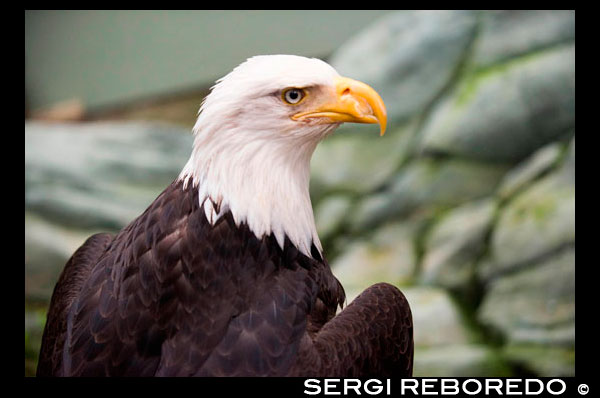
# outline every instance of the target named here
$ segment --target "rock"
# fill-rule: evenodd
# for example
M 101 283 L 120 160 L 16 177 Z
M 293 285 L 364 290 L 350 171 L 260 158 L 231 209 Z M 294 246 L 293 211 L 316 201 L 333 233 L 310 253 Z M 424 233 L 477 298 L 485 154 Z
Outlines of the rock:
M 481 13 L 481 27 L 472 59 L 472 63 L 477 67 L 486 67 L 508 59 L 568 42 L 575 42 L 575 10 L 489 10 Z
M 567 149 L 566 157 L 563 162 L 562 168 L 562 172 L 563 172 L 566 178 L 571 178 L 574 182 L 575 176 L 575 137 L 573 137 Z
M 49 302 L 55 284 L 67 261 L 76 249 L 80 247 L 88 237 L 100 230 L 76 230 L 52 223 L 36 215 L 25 211 L 25 297 Z
M 475 342 L 476 338 L 475 332 L 467 328 L 466 323 L 457 305 L 446 291 L 440 288 L 419 286 L 419 287 L 401 288 L 411 307 L 414 325 L 414 342 L 416 347 L 441 347 L 456 344 L 466 344 Z
M 391 190 L 397 199 L 407 204 L 411 203 L 421 206 L 432 204 L 442 206 L 454 206 L 472 200 L 484 197 L 494 191 L 500 179 L 508 168 L 502 165 L 493 165 L 456 159 L 438 160 L 423 158 L 417 160 L 407 167 L 392 181 Z
M 421 264 L 420 280 L 422 283 L 439 285 L 451 289 L 464 290 L 468 289 L 474 275 L 474 269 L 476 261 L 485 248 L 485 238 L 493 220 L 495 209 L 495 202 L 489 198 L 483 200 L 471 202 L 453 209 L 447 213 L 431 229 L 425 244 L 425 254 Z
M 69 257 L 92 234 L 98 232 L 116 232 L 140 214 L 177 175 L 187 160 L 191 151 L 192 136 L 189 131 L 160 124 L 136 123 L 53 123 L 25 122 L 25 285 L 26 297 L 48 300 L 58 277 Z
M 536 345 L 529 345 L 509 344 L 503 349 L 502 354 L 505 359 L 510 362 L 528 370 L 538 375 L 546 377 L 571 377 L 575 376 L 575 349 L 556 346 Z
M 353 242 L 346 246 L 342 253 L 331 263 L 333 273 L 340 280 L 346 291 L 349 304 L 358 294 L 371 285 L 380 282 L 386 282 L 394 284 L 400 284 L 409 282 L 414 274 L 416 260 L 413 246 L 412 235 L 413 230 L 411 226 L 399 223 L 394 223 L 379 228 L 371 239 L 363 239 Z
M 468 201 L 485 197 L 494 192 L 498 183 L 504 174 L 508 170 L 508 166 L 475 162 L 457 159 L 439 160 L 422 158 L 412 162 L 405 167 L 395 176 L 386 190 L 370 196 L 358 204 L 350 216 L 350 222 L 351 230 L 356 231 L 367 230 L 386 220 L 401 217 L 406 217 L 413 212 L 431 210 L 435 208 L 444 208 L 456 206 Z
M 419 147 L 425 153 L 439 153 L 493 162 L 518 162 L 535 150 L 553 141 L 572 133 L 575 119 L 575 93 L 574 45 L 566 45 L 558 48 L 519 57 L 485 69 L 472 71 L 462 78 L 453 92 L 440 102 L 428 119 L 419 135 L 423 137 Z
M 25 208 L 61 224 L 84 229 L 103 228 L 114 231 L 121 228 L 142 212 L 162 190 L 176 178 L 191 153 L 192 136 L 189 131 L 160 124 L 126 123 L 45 124 L 41 123 L 25 123 Z
M 486 280 L 494 275 L 528 263 L 557 249 L 575 242 L 575 196 L 574 175 L 569 174 L 568 169 L 562 168 L 541 179 L 513 198 L 500 212 L 491 240 L 490 260 L 482 267 L 478 271 L 479 276 Z
M 501 356 L 494 350 L 484 345 L 476 344 L 450 344 L 448 345 L 431 347 L 427 348 L 421 347 L 415 347 L 415 353 L 413 375 L 415 377 L 505 377 L 511 375 L 511 371 Z
M 349 127 L 342 126 L 330 137 L 321 142 L 313 155 L 311 162 L 311 178 L 310 187 L 312 199 L 318 201 L 322 197 L 330 193 L 345 192 L 353 194 L 364 194 L 376 188 L 387 181 L 395 172 L 406 155 L 409 135 L 411 126 L 386 133 L 383 137 L 378 137 L 378 127 L 371 125 L 355 126 Z
M 512 344 L 535 344 L 573 346 L 575 341 L 575 276 L 575 248 L 567 248 L 539 263 L 530 265 L 526 268 L 498 278 L 489 282 L 481 305 L 478 311 L 478 318 L 482 323 L 499 332 Z
M 333 195 L 325 198 L 319 202 L 314 211 L 314 215 L 319 238 L 324 241 L 331 237 L 343 224 L 352 205 L 352 200 L 345 195 Z
M 364 197 L 358 204 L 354 206 L 353 211 L 348 216 L 349 228 L 351 232 L 360 233 L 374 228 L 379 224 L 393 217 L 402 212 L 402 207 L 398 208 L 392 200 L 389 190 L 372 194 Z
M 390 121 L 395 122 L 405 119 L 418 112 L 436 96 L 449 81 L 474 37 L 477 24 L 477 13 L 473 11 L 446 11 L 402 11 L 391 13 L 349 40 L 336 51 L 329 60 L 339 73 L 365 82 L 377 90 L 385 101 Z
M 559 143 L 551 143 L 534 152 L 529 158 L 519 164 L 513 169 L 508 172 L 504 178 L 498 190 L 499 197 L 504 199 L 511 196 L 528 185 L 532 181 L 555 166 L 561 155 L 563 146 Z

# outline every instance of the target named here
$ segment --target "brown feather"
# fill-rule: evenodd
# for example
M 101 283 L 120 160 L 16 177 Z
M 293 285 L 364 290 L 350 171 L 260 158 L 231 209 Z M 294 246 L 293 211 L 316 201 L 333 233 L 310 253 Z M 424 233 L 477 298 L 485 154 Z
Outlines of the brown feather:
M 69 260 L 55 288 L 44 334 L 38 376 L 256 376 L 261 375 L 370 376 L 410 376 L 412 372 L 412 322 L 409 305 L 397 288 L 386 284 L 373 285 L 336 317 L 335 312 L 345 300 L 344 291 L 324 259 L 306 257 L 287 240 L 282 251 L 273 235 L 259 239 L 244 225 L 236 226 L 229 212 L 211 226 L 207 221 L 198 199 L 197 190 L 174 181 L 140 216 L 113 238 L 105 234 L 93 235 Z

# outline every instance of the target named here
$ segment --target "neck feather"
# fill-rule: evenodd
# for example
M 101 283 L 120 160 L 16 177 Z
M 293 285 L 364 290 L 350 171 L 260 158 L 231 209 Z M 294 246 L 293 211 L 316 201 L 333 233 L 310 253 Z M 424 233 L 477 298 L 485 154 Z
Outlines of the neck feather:
M 255 134 L 251 140 L 242 138 L 248 136 L 232 129 L 211 134 L 196 130 L 196 137 L 191 157 L 179 176 L 185 186 L 190 183 L 199 190 L 199 200 L 208 221 L 212 224 L 230 210 L 237 225 L 245 222 L 258 238 L 273 233 L 279 245 L 282 249 L 286 237 L 304 254 L 310 257 L 312 243 L 322 255 L 322 247 L 317 234 L 309 192 L 310 160 L 317 144 L 333 128 L 327 128 L 320 134 L 318 139 L 309 139 L 305 136 L 278 138 L 268 134 Z

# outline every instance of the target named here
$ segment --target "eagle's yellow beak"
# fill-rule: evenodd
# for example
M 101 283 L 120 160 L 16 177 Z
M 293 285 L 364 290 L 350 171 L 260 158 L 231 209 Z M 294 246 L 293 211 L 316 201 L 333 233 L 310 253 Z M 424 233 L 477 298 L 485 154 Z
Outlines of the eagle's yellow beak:
M 335 93 L 322 103 L 315 108 L 295 114 L 291 119 L 300 120 L 308 118 L 327 118 L 333 122 L 378 123 L 380 126 L 380 136 L 384 135 L 387 123 L 387 115 L 385 106 L 383 101 L 377 92 L 372 88 L 366 84 L 349 78 L 341 77 L 337 77 L 335 84 Z

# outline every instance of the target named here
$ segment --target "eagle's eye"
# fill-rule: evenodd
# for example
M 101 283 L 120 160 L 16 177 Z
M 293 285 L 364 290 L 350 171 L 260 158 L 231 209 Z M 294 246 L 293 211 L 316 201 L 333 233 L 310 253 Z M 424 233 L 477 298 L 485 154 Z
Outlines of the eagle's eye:
M 304 90 L 300 88 L 291 88 L 284 90 L 282 97 L 285 102 L 292 105 L 298 104 L 305 96 L 306 94 Z

